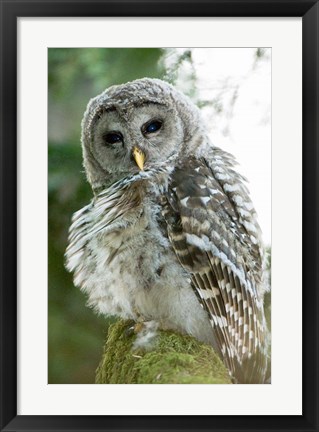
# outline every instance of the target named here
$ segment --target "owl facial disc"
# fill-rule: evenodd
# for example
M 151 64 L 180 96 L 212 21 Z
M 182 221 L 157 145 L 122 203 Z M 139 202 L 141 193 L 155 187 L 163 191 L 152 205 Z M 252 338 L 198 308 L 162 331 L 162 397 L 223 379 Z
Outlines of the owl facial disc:
M 143 171 L 144 167 L 145 155 L 138 147 L 134 147 L 132 153 L 135 161 L 141 171 Z

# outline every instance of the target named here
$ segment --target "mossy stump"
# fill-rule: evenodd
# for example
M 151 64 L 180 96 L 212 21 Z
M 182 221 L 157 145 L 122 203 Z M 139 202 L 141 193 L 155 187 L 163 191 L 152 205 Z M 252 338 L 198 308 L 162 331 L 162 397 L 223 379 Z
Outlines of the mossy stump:
M 118 321 L 109 328 L 102 358 L 96 372 L 96 384 L 103 384 L 221 384 L 231 384 L 227 370 L 220 359 L 210 346 L 202 343 L 193 338 L 168 331 L 159 331 L 154 344 L 150 350 L 134 349 L 133 345 L 136 335 L 129 330 L 133 325 L 132 321 Z

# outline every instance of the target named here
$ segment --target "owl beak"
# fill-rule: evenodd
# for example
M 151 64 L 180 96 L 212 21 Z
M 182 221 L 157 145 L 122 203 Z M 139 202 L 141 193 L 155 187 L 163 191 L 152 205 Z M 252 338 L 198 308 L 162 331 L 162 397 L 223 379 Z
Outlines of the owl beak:
M 132 153 L 135 161 L 140 170 L 143 170 L 144 167 L 145 155 L 138 147 L 134 147 Z

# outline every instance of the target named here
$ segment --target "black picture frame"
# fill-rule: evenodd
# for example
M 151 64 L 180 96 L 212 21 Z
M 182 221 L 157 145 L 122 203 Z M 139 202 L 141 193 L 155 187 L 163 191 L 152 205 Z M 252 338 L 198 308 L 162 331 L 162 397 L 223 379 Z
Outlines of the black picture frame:
M 318 297 L 318 189 L 319 154 L 318 149 L 319 96 L 318 89 L 319 63 L 319 11 L 318 0 L 225 0 L 123 1 L 119 0 L 81 1 L 61 1 L 1 0 L 1 153 L 0 157 L 1 165 L 1 261 L 1 387 L 0 392 L 1 416 L 0 431 L 118 431 L 139 431 L 146 430 L 155 431 L 192 430 L 233 431 L 251 430 L 276 431 L 318 431 L 318 354 L 319 350 L 318 319 L 319 314 Z M 303 183 L 302 187 L 303 197 L 303 382 L 302 390 L 303 414 L 292 416 L 95 416 L 29 416 L 17 415 L 17 207 L 17 61 L 17 17 L 69 17 L 117 16 L 138 17 L 155 17 L 159 16 L 182 17 L 302 17 L 303 57 L 302 63 L 303 85 L 302 109 L 303 115 Z

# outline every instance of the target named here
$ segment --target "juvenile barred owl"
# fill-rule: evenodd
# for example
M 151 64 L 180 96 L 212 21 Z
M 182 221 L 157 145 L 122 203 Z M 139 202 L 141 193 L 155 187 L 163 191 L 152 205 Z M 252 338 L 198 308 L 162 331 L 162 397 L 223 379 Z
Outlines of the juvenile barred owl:
M 255 212 L 243 177 L 234 170 L 235 162 L 233 156 L 212 145 L 198 109 L 189 99 L 166 82 L 146 78 L 110 88 L 90 101 L 82 122 L 82 139 L 84 166 L 94 193 L 92 202 L 74 214 L 66 254 L 67 269 L 74 273 L 74 283 L 88 295 L 88 303 L 100 313 L 114 315 L 126 319 L 156 321 L 160 327 L 191 335 L 213 346 L 224 362 L 234 383 L 264 383 L 266 370 L 268 338 L 263 307 L 263 296 L 265 289 L 262 242 Z

